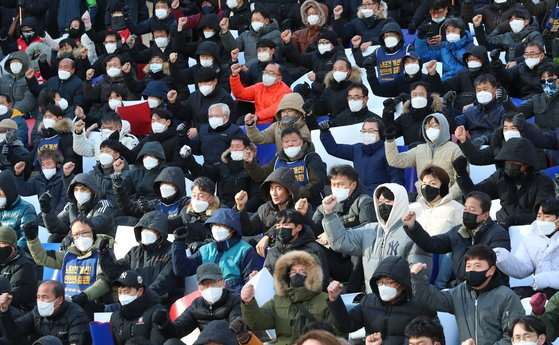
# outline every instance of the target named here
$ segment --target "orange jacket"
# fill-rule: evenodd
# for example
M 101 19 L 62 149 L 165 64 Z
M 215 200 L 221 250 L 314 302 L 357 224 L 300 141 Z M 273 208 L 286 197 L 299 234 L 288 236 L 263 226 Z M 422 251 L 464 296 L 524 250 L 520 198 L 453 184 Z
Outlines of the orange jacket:
M 264 86 L 263 82 L 260 82 L 248 87 L 244 87 L 241 83 L 239 75 L 235 76 L 237 77 L 230 76 L 230 84 L 232 92 L 236 99 L 244 101 L 254 101 L 255 105 L 255 112 L 258 118 L 257 124 L 264 124 L 273 122 L 276 111 L 279 104 L 284 95 L 292 92 L 290 88 L 283 81 L 275 84 L 269 87 Z

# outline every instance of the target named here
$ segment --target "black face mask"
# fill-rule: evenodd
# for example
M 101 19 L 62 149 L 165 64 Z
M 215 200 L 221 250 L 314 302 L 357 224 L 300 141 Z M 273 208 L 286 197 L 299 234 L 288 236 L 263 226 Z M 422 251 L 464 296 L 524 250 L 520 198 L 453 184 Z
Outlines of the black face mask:
M 510 177 L 514 179 L 516 179 L 520 177 L 522 173 L 521 170 L 521 166 L 517 164 L 511 163 L 505 163 L 504 170 L 505 174 Z
M 290 285 L 293 287 L 300 287 L 304 286 L 305 281 L 307 277 L 308 276 L 304 275 L 298 273 L 290 277 Z
M 477 228 L 479 224 L 477 221 L 477 219 L 478 215 L 468 212 L 463 212 L 463 225 L 467 228 L 465 229 L 471 230 Z
M 7 246 L 5 247 L 0 247 L 0 262 L 4 262 L 5 261 L 11 256 L 13 252 L 13 248 L 11 246 Z
M 440 190 L 441 189 L 428 185 L 422 187 L 421 192 L 424 198 L 429 202 L 433 201 L 439 194 Z
M 393 205 L 383 204 L 382 204 L 378 206 L 379 216 L 386 222 L 388 219 L 390 214 L 393 207 Z
M 80 34 L 80 29 L 70 28 L 68 32 L 69 33 L 69 37 L 74 38 L 78 38 Z
M 293 237 L 292 233 L 293 229 L 284 227 L 282 228 L 276 229 L 277 233 L 276 234 L 276 240 L 283 244 L 287 244 L 291 241 Z
M 486 271 L 467 271 L 465 274 L 465 280 L 467 284 L 471 287 L 478 287 L 482 285 L 487 279 L 486 274 L 488 270 L 484 270 Z
M 125 23 L 124 16 L 112 16 L 111 19 L 111 26 L 113 30 L 118 31 L 122 30 L 126 27 Z

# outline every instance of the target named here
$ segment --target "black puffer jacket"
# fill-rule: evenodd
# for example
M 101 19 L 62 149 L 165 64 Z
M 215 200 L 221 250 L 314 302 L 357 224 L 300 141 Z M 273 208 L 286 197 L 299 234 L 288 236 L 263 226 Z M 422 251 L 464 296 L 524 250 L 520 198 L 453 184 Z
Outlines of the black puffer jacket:
M 313 83 L 313 89 L 318 92 L 322 92 L 319 102 L 314 102 L 313 113 L 316 117 L 327 116 L 333 118 L 347 108 L 348 108 L 347 97 L 347 88 L 353 83 L 361 83 L 360 71 L 358 67 L 353 67 L 349 75 L 345 80 L 338 82 L 334 79 L 332 70 L 324 77 L 324 83 Z M 321 85 L 324 89 L 319 91 Z
M 176 119 L 185 122 L 190 126 L 194 126 L 200 130 L 200 126 L 208 123 L 208 110 L 211 105 L 218 103 L 224 103 L 228 105 L 231 111 L 230 117 L 233 118 L 235 113 L 236 106 L 235 102 L 232 98 L 230 92 L 225 89 L 218 84 L 217 83 L 215 89 L 209 94 L 205 96 L 198 90 L 192 93 L 185 102 L 176 102 L 168 107 L 170 111 L 172 111 Z
M 240 305 L 241 301 L 238 293 L 234 293 L 227 289 L 223 289 L 223 295 L 217 302 L 211 305 L 206 302 L 203 297 L 196 298 L 192 303 L 175 321 L 164 326 L 160 331 L 166 338 L 181 338 L 189 334 L 197 328 L 204 329 L 209 322 L 216 320 L 225 320 L 229 323 L 236 318 L 241 316 L 241 312 Z
M 250 5 L 252 4 L 245 0 L 241 6 L 242 7 L 237 7 L 233 9 L 224 9 L 226 15 L 229 19 L 229 23 L 230 29 L 234 30 L 238 30 L 239 34 L 245 31 L 250 29 L 249 26 L 251 22 L 251 10 Z
M 155 311 L 164 308 L 160 302 L 161 300 L 159 296 L 148 287 L 142 295 L 132 302 L 123 306 L 118 310 L 112 313 L 110 320 L 112 328 L 113 336 L 116 345 L 122 345 L 128 340 L 135 337 L 141 337 L 149 340 L 152 345 L 161 345 L 165 340 L 159 331 L 157 326 L 152 323 L 152 316 Z
M 163 157 L 166 161 L 166 166 L 180 166 L 180 156 L 179 151 L 182 146 L 187 143 L 186 137 L 179 137 L 172 122 L 168 129 L 161 133 L 151 133 L 144 137 L 134 149 L 129 153 L 127 153 L 127 158 L 136 157 L 136 162 L 140 159 L 142 155 L 148 153 L 146 152 L 142 153 L 144 145 L 151 143 L 158 142 L 163 150 L 164 155 Z M 157 154 L 157 158 L 161 158 Z
M 424 307 L 413 298 L 409 264 L 404 258 L 397 256 L 389 256 L 380 263 L 370 281 L 370 287 L 374 293 L 366 295 L 348 314 L 340 296 L 333 302 L 327 301 L 334 320 L 335 327 L 342 332 L 352 332 L 364 327 L 367 335 L 376 332 L 382 332 L 383 344 L 394 345 L 400 345 L 406 343 L 404 331 L 408 323 L 417 316 L 434 316 L 434 313 Z M 393 304 L 382 301 L 379 294 L 377 282 L 382 277 L 389 277 L 400 283 L 404 290 L 395 303 Z
M 153 184 L 160 173 L 165 167 L 166 161 L 165 153 L 161 144 L 157 142 L 146 142 L 136 156 L 136 163 L 128 176 L 125 180 L 124 185 L 128 190 L 127 194 L 136 198 L 140 196 L 143 196 L 149 199 L 155 199 L 156 195 L 153 189 Z M 151 155 L 159 159 L 160 161 L 159 165 L 148 171 L 143 165 L 143 155 Z M 115 189 L 118 194 L 120 192 Z
M 0 263 L 0 276 L 8 279 L 11 287 L 11 294 L 13 299 L 10 305 L 24 311 L 28 311 L 32 309 L 36 303 L 37 279 L 36 266 L 32 259 L 20 249 L 16 248 L 14 254 L 4 262 Z
M 514 9 L 523 8 L 522 4 L 515 0 L 507 0 L 506 2 L 499 4 L 495 3 L 494 0 L 489 0 L 489 4 L 481 7 L 475 6 L 476 5 L 474 0 L 462 1 L 462 14 L 465 21 L 471 22 L 475 15 L 480 14 L 483 16 L 483 23 L 488 34 L 495 30 L 499 33 L 510 31 L 510 26 L 508 22 L 510 18 L 510 12 Z

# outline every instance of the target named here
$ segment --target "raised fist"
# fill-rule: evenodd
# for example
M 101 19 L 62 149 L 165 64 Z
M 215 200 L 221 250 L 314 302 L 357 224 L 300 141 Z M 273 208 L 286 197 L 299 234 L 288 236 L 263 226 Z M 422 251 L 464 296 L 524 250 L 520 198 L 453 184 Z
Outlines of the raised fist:
M 169 103 L 174 104 L 177 99 L 178 94 L 176 90 L 170 90 L 167 94 L 167 98 L 169 102 Z
M 130 73 L 131 69 L 131 65 L 130 62 L 126 62 L 122 67 L 121 69 L 123 73 L 127 74 Z
M 229 19 L 227 18 L 222 18 L 219 24 L 220 28 L 221 28 L 221 32 L 224 33 L 228 32 L 229 28 Z
M 254 160 L 254 152 L 248 148 L 245 148 L 243 156 L 243 161 L 249 164 Z
M 285 44 L 289 44 L 291 40 L 292 34 L 291 30 L 284 30 L 281 34 L 281 38 L 283 43 Z
M 409 228 L 407 229 L 412 229 L 415 225 L 416 217 L 416 213 L 413 211 L 408 211 L 402 218 L 403 224 Z
M 177 22 L 177 31 L 180 32 L 182 31 L 183 27 L 187 24 L 188 20 L 188 18 L 186 17 L 180 17 Z
M 254 286 L 250 284 L 245 284 L 242 289 L 241 292 L 240 296 L 242 301 L 246 304 L 247 304 L 251 303 L 254 297 Z
M 344 11 L 343 6 L 341 5 L 336 5 L 333 10 L 334 18 L 335 20 L 340 19 Z
M 95 70 L 93 69 L 88 69 L 86 72 L 86 80 L 90 82 L 93 77 L 95 73 Z
M 427 71 L 429 75 L 433 76 L 436 75 L 437 71 L 436 72 L 437 62 L 436 60 L 432 60 L 428 62 L 427 62 L 425 66 L 426 66 Z
M 247 114 L 246 114 L 244 119 L 245 125 L 251 125 L 257 120 L 257 116 L 254 114 L 249 113 Z
M 337 203 L 336 198 L 334 195 L 328 195 L 330 196 L 326 196 L 322 201 L 322 203 L 324 214 L 327 214 L 332 213 Z
M 237 62 L 238 61 L 238 57 L 240 52 L 238 48 L 236 48 L 232 50 L 230 54 L 231 58 L 231 59 L 233 62 Z
M 351 39 L 351 43 L 353 48 L 357 48 L 360 47 L 362 41 L 362 37 L 358 35 L 356 35 Z M 338 6 L 340 6 L 339 4 Z
M 67 177 L 72 174 L 73 171 L 75 167 L 75 163 L 71 162 L 68 162 L 63 165 L 63 171 L 65 176 Z
M 240 211 L 244 210 L 245 207 L 247 202 L 248 202 L 248 195 L 246 191 L 242 190 L 236 194 L 234 198 L 235 200 L 237 210 Z
M 341 293 L 343 289 L 343 284 L 342 284 L 338 281 L 334 280 L 328 285 L 327 289 L 328 295 L 328 299 L 332 302 L 333 302 L 338 298 Z
M 169 54 L 169 63 L 173 64 L 176 63 L 178 57 L 178 53 L 177 53 L 174 52 Z
M 16 176 L 18 176 L 22 174 L 26 166 L 26 163 L 23 161 L 19 161 L 21 162 L 16 163 L 14 167 L 14 172 Z
M 231 75 L 234 77 L 238 75 L 241 72 L 242 68 L 241 64 L 237 63 L 236 63 L 231 66 Z
M 477 27 L 482 24 L 483 16 L 481 14 L 477 14 L 477 15 L 473 17 L 472 22 L 475 27 Z
M 455 134 L 456 139 L 462 143 L 464 143 L 466 140 L 467 139 L 465 127 L 463 126 L 458 126 L 456 129 L 454 134 Z

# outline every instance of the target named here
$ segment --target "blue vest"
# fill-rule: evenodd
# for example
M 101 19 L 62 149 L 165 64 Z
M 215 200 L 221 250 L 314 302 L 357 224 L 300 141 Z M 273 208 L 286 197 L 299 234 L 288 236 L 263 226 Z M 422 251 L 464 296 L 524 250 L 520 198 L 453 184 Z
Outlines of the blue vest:
M 161 202 L 157 205 L 157 209 L 167 215 L 168 219 L 173 219 L 180 215 L 179 214 L 185 203 L 186 197 L 185 199 L 184 197 L 174 203 L 168 205 Z
M 49 149 L 57 151 L 60 151 L 59 147 L 60 139 L 61 139 L 59 134 L 56 134 L 55 136 L 47 138 L 43 138 L 39 141 L 34 159 L 33 165 L 38 169 L 40 170 L 41 167 L 38 158 L 39 154 L 42 150 Z
M 203 246 L 199 249 L 202 260 L 202 263 L 216 263 L 220 267 L 225 281 L 228 288 L 237 288 L 237 286 L 229 286 L 232 285 L 236 285 L 240 284 L 241 287 L 244 282 L 244 278 L 243 278 L 240 265 L 245 256 L 246 252 L 252 248 L 247 242 L 240 241 L 232 247 L 222 253 L 218 253 L 215 243 L 210 243 Z
M 306 160 L 307 154 L 302 159 L 292 162 L 285 161 L 278 158 L 277 157 L 274 166 L 274 170 L 283 167 L 287 167 L 292 169 L 294 173 L 295 177 L 298 182 L 299 187 L 304 187 L 308 183 L 309 179 L 308 174 L 308 170 L 306 164 Z
M 550 14 L 548 20 L 546 24 L 546 28 L 552 33 L 557 33 L 559 30 L 559 5 L 558 3 Z
M 388 53 L 383 46 L 379 47 L 376 51 L 377 60 L 378 78 L 379 82 L 381 83 L 394 80 L 400 73 L 401 67 L 401 59 L 405 56 L 409 46 L 408 44 L 404 44 L 399 50 L 393 53 Z
M 98 253 L 96 250 L 95 253 L 88 257 L 81 259 L 75 254 L 67 252 L 64 257 L 61 269 L 65 291 L 65 295 L 70 296 L 78 295 L 80 293 L 84 291 L 96 281 L 96 273 L 98 261 Z

